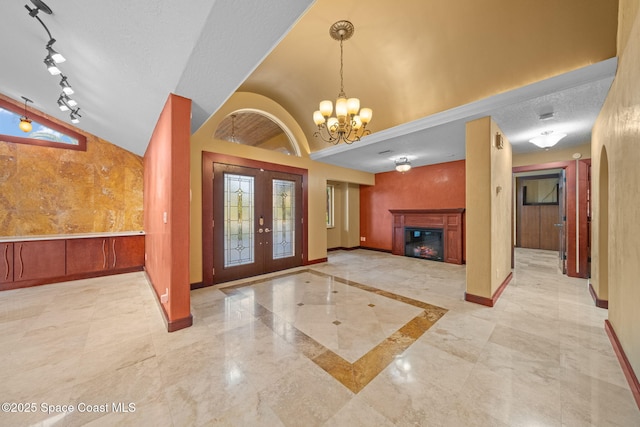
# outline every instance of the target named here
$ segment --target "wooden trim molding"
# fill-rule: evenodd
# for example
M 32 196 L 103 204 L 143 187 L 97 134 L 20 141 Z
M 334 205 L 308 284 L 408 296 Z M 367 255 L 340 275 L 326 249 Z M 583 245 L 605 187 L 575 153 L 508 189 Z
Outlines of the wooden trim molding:
M 322 258 L 321 258 L 313 260 L 306 260 L 304 263 L 303 261 L 303 265 L 310 265 L 322 263 L 328 261 L 328 258 L 326 257 Z
M 76 145 L 53 141 L 0 134 L 0 141 L 23 144 L 34 145 L 46 147 L 58 148 L 81 151 L 86 151 L 87 147 L 87 137 L 64 123 L 33 108 L 28 107 L 28 117 L 33 120 L 49 128 L 78 140 L 78 145 Z M 19 115 L 23 115 L 23 109 L 19 103 L 10 102 L 8 98 L 0 97 L 0 107 L 10 111 Z
M 444 262 L 458 264 L 463 264 L 464 243 L 463 222 L 463 218 L 464 208 L 455 208 L 451 209 L 390 209 L 389 212 L 393 215 L 392 224 L 392 254 L 405 256 L 405 227 L 431 228 L 442 230 L 443 255 L 441 260 Z
M 490 307 L 494 307 L 494 306 L 506 287 L 510 282 L 513 276 L 511 271 L 498 288 L 491 298 L 479 296 L 465 292 L 465 299 L 466 301 Z
M 215 281 L 213 272 L 214 256 L 213 229 L 212 225 L 214 216 L 213 195 L 213 164 L 218 163 L 286 173 L 302 176 L 302 216 L 305 220 L 302 225 L 302 251 L 303 257 L 301 265 L 311 264 L 308 260 L 308 187 L 309 183 L 308 170 L 292 166 L 271 163 L 218 153 L 202 151 L 202 224 L 203 284 L 208 285 L 213 285 Z
M 334 251 L 342 250 L 347 251 L 351 251 L 356 250 L 360 248 L 360 246 L 355 246 L 357 247 L 341 247 L 327 248 L 327 252 Z
M 187 328 L 193 325 L 193 317 L 191 313 L 186 317 L 178 319 L 171 321 L 166 311 L 164 306 L 161 302 L 150 277 L 147 271 L 145 269 L 145 277 L 150 288 L 151 293 L 155 296 L 154 300 L 155 300 L 158 307 L 162 314 L 162 317 L 168 332 L 173 332 L 177 331 L 181 329 Z
M 608 309 L 608 300 L 599 299 L 591 283 L 589 283 L 589 291 L 594 301 L 596 307 L 606 309 Z
M 171 321 L 166 322 L 167 326 L 167 330 L 169 333 L 172 332 L 187 328 L 193 325 L 193 317 L 190 313 L 189 316 L 179 319 L 169 322 Z M 165 315 L 165 321 L 167 318 L 165 313 Z
M 195 283 L 191 283 L 190 286 L 190 290 L 192 291 L 194 290 L 203 288 L 213 286 L 212 284 L 206 284 L 202 282 L 197 282 Z
M 609 320 L 605 320 L 605 330 L 610 340 L 615 353 L 621 366 L 623 372 L 627 380 L 633 396 L 638 407 L 640 410 L 640 383 L 619 341 L 614 329 Z

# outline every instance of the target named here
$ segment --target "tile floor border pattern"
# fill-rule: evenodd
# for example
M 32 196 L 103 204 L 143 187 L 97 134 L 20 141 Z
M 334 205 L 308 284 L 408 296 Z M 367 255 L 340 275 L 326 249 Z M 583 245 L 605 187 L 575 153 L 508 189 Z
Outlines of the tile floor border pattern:
M 351 363 L 295 327 L 256 301 L 253 308 L 254 316 L 280 337 L 297 348 L 301 353 L 354 393 L 357 394 L 393 361 L 395 357 L 407 349 L 444 315 L 448 310 L 437 306 L 332 275 L 310 269 L 305 269 L 220 288 L 218 289 L 231 298 L 247 298 L 239 289 L 267 282 L 277 278 L 307 273 L 331 279 L 331 280 L 423 309 L 423 311 L 381 342 L 355 362 Z

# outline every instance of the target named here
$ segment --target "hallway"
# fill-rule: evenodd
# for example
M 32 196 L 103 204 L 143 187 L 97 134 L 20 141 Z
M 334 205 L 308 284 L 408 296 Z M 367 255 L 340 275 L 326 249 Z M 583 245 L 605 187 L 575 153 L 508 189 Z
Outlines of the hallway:
M 577 426 L 640 425 L 640 415 L 603 327 L 607 311 L 594 307 L 585 280 L 568 278 L 557 273 L 557 252 L 517 248 L 514 278 L 493 309 L 464 301 L 465 267 L 363 250 L 330 252 L 328 262 L 191 292 L 194 326 L 168 335 L 143 272 L 0 292 L 0 394 L 5 402 L 36 403 L 35 413 L 0 413 L 0 425 L 147 425 L 382 426 L 405 425 L 450 426 Z M 42 412 L 47 405 L 73 405 L 75 412 Z M 116 411 L 133 403 L 134 412 Z

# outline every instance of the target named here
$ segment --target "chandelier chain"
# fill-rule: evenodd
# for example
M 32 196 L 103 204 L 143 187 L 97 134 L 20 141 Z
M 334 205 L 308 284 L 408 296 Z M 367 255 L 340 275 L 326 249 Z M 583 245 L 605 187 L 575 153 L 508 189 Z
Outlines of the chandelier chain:
M 346 97 L 345 92 L 344 94 L 343 75 L 343 38 L 341 38 L 340 41 L 340 92 L 338 96 L 341 97 Z

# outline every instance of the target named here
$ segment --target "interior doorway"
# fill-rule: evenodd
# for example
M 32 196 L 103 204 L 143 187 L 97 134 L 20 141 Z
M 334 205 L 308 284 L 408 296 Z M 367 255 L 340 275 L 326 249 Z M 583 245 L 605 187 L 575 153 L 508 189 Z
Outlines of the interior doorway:
M 564 203 L 564 209 L 560 205 L 558 216 L 555 223 L 558 230 L 552 233 L 559 236 L 559 261 L 561 270 L 571 277 L 587 278 L 589 274 L 590 241 L 589 230 L 590 211 L 589 206 L 590 170 L 590 159 L 581 159 L 577 156 L 574 161 L 562 161 L 540 164 L 513 167 L 514 179 L 514 188 L 516 188 L 515 177 L 526 176 L 545 175 L 550 173 L 557 174 L 564 172 L 564 177 L 559 184 L 559 203 Z M 515 233 L 514 245 L 520 246 L 519 234 L 523 231 L 519 227 L 528 220 L 517 216 L 517 211 L 519 204 L 515 199 L 514 204 L 516 211 L 513 216 Z M 514 197 L 518 197 L 518 193 L 514 190 Z M 564 210 L 564 214 L 560 210 Z

